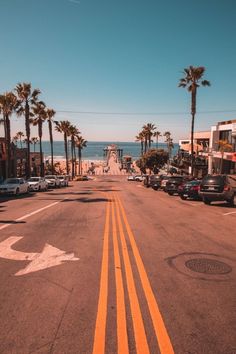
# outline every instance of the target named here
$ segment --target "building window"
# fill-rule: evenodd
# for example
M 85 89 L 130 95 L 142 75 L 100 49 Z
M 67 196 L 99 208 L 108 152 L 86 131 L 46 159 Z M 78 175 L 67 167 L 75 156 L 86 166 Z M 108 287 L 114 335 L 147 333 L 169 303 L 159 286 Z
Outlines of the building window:
M 228 140 L 226 141 L 230 144 L 232 144 L 232 130 L 223 130 L 225 131 L 220 131 L 220 135 L 219 136 L 220 140 Z

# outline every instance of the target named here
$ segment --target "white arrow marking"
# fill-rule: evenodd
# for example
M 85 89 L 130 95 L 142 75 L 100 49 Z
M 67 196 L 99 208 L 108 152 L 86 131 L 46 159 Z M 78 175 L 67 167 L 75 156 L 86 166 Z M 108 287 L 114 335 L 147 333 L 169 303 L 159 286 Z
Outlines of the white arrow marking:
M 28 253 L 17 251 L 12 249 L 11 246 L 23 238 L 23 237 L 12 236 L 0 243 L 0 257 L 12 260 L 27 260 L 31 261 L 25 268 L 17 272 L 15 275 L 18 276 L 38 271 L 44 269 L 59 265 L 66 261 L 76 261 L 80 259 L 76 257 L 75 258 L 74 253 L 67 254 L 63 251 L 48 244 L 45 244 L 43 251 L 40 253 Z

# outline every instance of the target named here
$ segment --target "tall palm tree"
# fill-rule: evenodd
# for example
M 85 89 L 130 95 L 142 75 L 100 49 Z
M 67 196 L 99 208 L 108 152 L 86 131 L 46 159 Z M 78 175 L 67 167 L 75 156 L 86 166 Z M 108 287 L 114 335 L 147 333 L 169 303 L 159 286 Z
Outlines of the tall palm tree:
M 53 143 L 53 136 L 52 129 L 53 117 L 55 116 L 56 112 L 52 109 L 49 108 L 46 110 L 47 114 L 47 118 L 49 133 L 50 140 L 51 154 L 51 172 L 53 175 L 54 171 L 54 160 Z
M 18 138 L 20 141 L 20 145 L 22 150 L 22 138 L 24 137 L 24 133 L 20 131 L 16 133 L 17 140 Z
M 218 141 L 219 149 L 220 153 L 221 151 L 221 156 L 220 171 L 221 175 L 223 172 L 223 163 L 224 153 L 227 152 L 232 151 L 233 147 L 232 144 L 229 144 L 228 140 L 220 140 Z
M 79 170 L 79 175 L 83 174 L 82 173 L 82 168 L 81 164 L 82 160 L 82 149 L 87 146 L 87 141 L 81 136 L 77 136 L 76 141 L 76 145 L 78 149 L 78 154 Z
M 147 124 L 143 126 L 144 135 L 146 136 L 146 146 L 145 153 L 147 149 L 147 144 L 149 149 L 151 148 L 151 145 L 152 139 L 151 139 L 154 133 L 154 132 L 156 129 L 155 125 L 152 123 L 147 123 Z
M 38 137 L 33 137 L 32 136 L 31 141 L 34 147 L 34 154 L 35 152 L 35 147 L 36 145 L 39 141 Z
M 17 98 L 14 94 L 13 92 L 7 92 L 1 95 L 0 96 L 0 112 L 1 112 L 3 116 L 4 128 L 6 143 L 6 153 L 7 157 L 6 162 L 6 177 L 10 177 L 12 173 L 11 158 L 11 133 L 10 118 L 12 114 L 15 110 L 17 106 Z
M 135 142 L 136 141 L 141 143 L 141 157 L 143 154 L 144 150 L 144 146 L 145 136 L 142 130 L 140 133 L 139 131 L 139 134 L 134 138 L 136 138 Z
M 153 137 L 156 137 L 156 149 L 158 149 L 158 141 L 160 136 L 162 136 L 161 133 L 162 132 L 156 131 L 153 133 Z
M 15 89 L 17 95 L 18 101 L 18 107 L 16 112 L 20 116 L 24 115 L 25 119 L 26 140 L 27 148 L 27 155 L 26 176 L 30 177 L 31 173 L 30 162 L 30 117 L 33 117 L 32 108 L 36 103 L 37 103 L 39 94 L 41 93 L 39 89 L 36 89 L 32 90 L 31 85 L 31 83 L 18 83 Z
M 68 147 L 67 138 L 70 134 L 69 130 L 71 125 L 71 123 L 67 120 L 65 121 L 55 121 L 56 127 L 55 125 L 55 130 L 61 133 L 63 133 L 64 137 L 64 144 L 66 160 L 66 168 L 67 174 L 69 174 L 69 170 L 68 155 Z
M 70 136 L 71 140 L 71 151 L 72 169 L 72 179 L 74 178 L 75 174 L 75 164 L 76 160 L 75 147 L 75 140 L 76 138 L 80 133 L 76 126 L 72 125 L 71 125 L 69 129 Z
M 39 145 L 40 149 L 40 175 L 43 176 L 44 176 L 44 165 L 43 160 L 42 143 L 42 139 L 43 129 L 42 129 L 44 121 L 45 121 L 47 116 L 46 111 L 46 106 L 44 102 L 40 101 L 41 102 L 37 102 L 33 108 L 34 118 L 31 120 L 34 126 L 38 126 Z
M 187 89 L 191 94 L 191 114 L 192 118 L 191 125 L 191 174 L 193 177 L 194 171 L 193 172 L 194 167 L 194 148 L 193 144 L 194 132 L 194 126 L 196 110 L 196 105 L 197 89 L 201 86 L 205 87 L 206 86 L 210 86 L 210 82 L 207 80 L 202 80 L 205 71 L 205 67 L 198 67 L 188 66 L 190 67 L 184 69 L 184 73 L 185 77 L 180 79 L 180 81 L 178 87 L 188 88 Z

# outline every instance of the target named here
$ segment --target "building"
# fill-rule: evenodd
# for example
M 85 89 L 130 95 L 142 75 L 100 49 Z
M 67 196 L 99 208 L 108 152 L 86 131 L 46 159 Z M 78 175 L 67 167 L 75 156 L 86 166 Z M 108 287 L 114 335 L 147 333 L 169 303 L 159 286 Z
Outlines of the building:
M 235 120 L 231 120 L 219 122 L 218 121 L 217 125 L 211 127 L 211 134 L 209 150 L 208 165 L 208 173 L 220 173 L 221 167 L 222 162 L 222 172 L 225 173 L 236 174 L 236 118 Z M 226 140 L 232 147 L 232 151 L 226 151 L 222 153 L 220 152 L 219 143 L 220 140 Z

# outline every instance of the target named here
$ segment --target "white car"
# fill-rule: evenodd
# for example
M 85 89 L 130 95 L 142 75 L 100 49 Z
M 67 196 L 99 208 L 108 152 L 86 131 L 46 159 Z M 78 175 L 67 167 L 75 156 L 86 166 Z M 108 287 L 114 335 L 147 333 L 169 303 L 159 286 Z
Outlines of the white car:
M 46 191 L 48 188 L 48 184 L 45 179 L 44 177 L 32 177 L 27 181 L 29 184 L 31 192 L 32 191 Z
M 4 183 L 0 185 L 0 194 L 10 194 L 17 195 L 27 193 L 29 193 L 30 189 L 29 183 L 22 178 L 9 178 L 5 180 Z
M 135 176 L 133 175 L 129 175 L 127 178 L 128 181 L 135 181 Z
M 51 188 L 60 188 L 61 186 L 60 180 L 57 175 L 47 175 L 46 174 L 45 179 L 48 184 L 48 187 Z
M 61 186 L 66 187 L 68 186 L 68 176 L 64 175 L 58 175 L 60 176 L 56 176 L 60 179 Z

